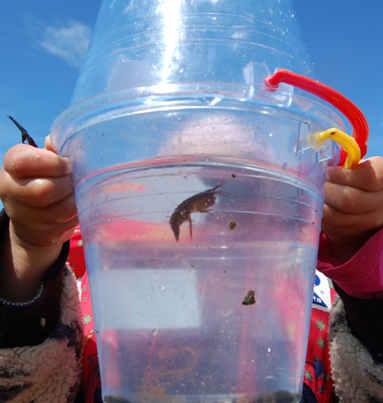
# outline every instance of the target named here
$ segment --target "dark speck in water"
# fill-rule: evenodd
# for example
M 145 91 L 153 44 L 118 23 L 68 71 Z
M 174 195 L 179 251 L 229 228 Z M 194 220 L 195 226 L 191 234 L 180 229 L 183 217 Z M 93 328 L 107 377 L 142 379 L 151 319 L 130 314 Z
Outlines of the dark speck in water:
M 253 290 L 249 290 L 244 298 L 242 302 L 242 305 L 252 305 L 256 303 L 255 295 L 255 291 Z
M 236 228 L 237 224 L 235 221 L 230 221 L 229 226 L 230 230 L 234 230 Z
M 236 178 L 236 174 L 233 173 L 231 176 L 233 177 L 231 178 Z

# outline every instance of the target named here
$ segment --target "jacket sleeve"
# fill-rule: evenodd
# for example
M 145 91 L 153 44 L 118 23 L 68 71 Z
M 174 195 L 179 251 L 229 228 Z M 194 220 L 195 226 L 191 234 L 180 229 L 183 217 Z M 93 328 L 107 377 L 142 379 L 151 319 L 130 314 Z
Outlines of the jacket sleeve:
M 322 261 L 320 256 L 319 268 L 332 279 L 338 296 L 331 310 L 329 334 L 331 366 L 335 392 L 340 401 L 353 403 L 374 402 L 383 401 L 383 301 L 382 297 L 383 263 L 383 231 L 381 230 L 370 238 L 352 258 L 347 261 L 337 265 Z
M 0 401 L 16 403 L 45 403 L 49 402 L 62 403 L 74 402 L 81 377 L 81 359 L 83 338 L 80 317 L 79 299 L 75 276 L 65 265 L 66 258 L 68 254 L 69 245 L 65 244 L 57 261 L 53 264 L 44 280 L 44 290 L 41 296 L 32 304 L 24 306 L 14 306 L 0 303 Z M 3 213 L 0 219 L 0 234 L 4 234 L 8 225 L 7 217 Z

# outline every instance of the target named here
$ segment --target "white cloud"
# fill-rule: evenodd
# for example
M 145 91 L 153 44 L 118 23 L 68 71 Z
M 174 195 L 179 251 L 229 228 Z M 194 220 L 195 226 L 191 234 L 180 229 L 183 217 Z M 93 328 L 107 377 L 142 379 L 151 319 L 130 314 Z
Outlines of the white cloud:
M 47 52 L 63 60 L 73 67 L 79 67 L 82 63 L 90 42 L 91 30 L 87 25 L 77 21 L 70 21 L 64 24 L 52 26 L 47 26 L 44 28 L 43 37 L 39 44 Z

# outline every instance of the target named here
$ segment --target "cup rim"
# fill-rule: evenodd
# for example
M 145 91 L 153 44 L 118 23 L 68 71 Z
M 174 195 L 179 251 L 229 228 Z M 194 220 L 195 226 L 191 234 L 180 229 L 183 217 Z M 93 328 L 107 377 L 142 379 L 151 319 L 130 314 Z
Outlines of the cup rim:
M 54 121 L 51 128 L 51 134 L 55 148 L 60 152 L 68 140 L 78 131 L 110 119 L 114 119 L 128 115 L 134 115 L 163 110 L 169 111 L 187 109 L 237 109 L 229 105 L 235 101 L 238 109 L 267 114 L 278 113 L 302 121 L 310 120 L 329 122 L 329 127 L 337 127 L 345 131 L 347 124 L 342 114 L 329 104 L 287 84 L 281 84 L 279 89 L 275 91 L 268 90 L 264 85 L 258 84 L 251 87 L 239 85 L 235 83 L 201 83 L 179 84 L 165 83 L 148 87 L 141 87 L 109 93 L 105 92 L 96 96 L 84 99 L 71 105 L 60 114 Z

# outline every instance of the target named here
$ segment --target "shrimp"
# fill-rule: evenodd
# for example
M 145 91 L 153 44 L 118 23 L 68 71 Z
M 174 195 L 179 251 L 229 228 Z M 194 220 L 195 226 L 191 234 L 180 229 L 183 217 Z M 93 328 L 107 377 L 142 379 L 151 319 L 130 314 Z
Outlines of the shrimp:
M 215 204 L 216 198 L 217 189 L 223 185 L 217 185 L 217 186 L 202 192 L 196 194 L 185 200 L 176 207 L 170 218 L 169 223 L 174 235 L 177 242 L 179 239 L 180 231 L 180 227 L 185 221 L 189 221 L 189 230 L 191 240 L 192 238 L 192 225 L 191 214 L 195 212 L 205 213 L 208 212 L 208 208 Z

